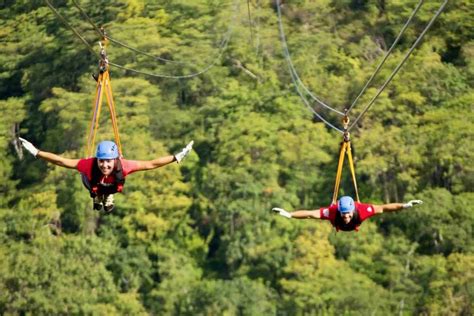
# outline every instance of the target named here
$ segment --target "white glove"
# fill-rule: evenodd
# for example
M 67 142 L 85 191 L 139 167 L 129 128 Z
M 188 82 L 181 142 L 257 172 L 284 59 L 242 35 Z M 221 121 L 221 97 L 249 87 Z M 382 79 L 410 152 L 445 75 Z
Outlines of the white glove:
M 191 141 L 186 147 L 182 149 L 179 153 L 175 154 L 175 157 L 178 163 L 179 163 L 189 154 L 192 149 L 192 148 L 194 141 Z
M 414 206 L 415 205 L 419 205 L 423 204 L 423 201 L 421 200 L 412 200 L 408 202 L 404 204 L 403 203 L 403 208 L 410 208 Z
M 24 139 L 20 137 L 19 138 L 20 142 L 21 141 L 22 146 L 34 156 L 35 156 L 35 158 L 39 151 L 34 145 L 25 139 Z
M 292 216 L 290 213 L 285 210 L 281 208 L 276 208 L 276 207 L 271 210 L 275 212 L 282 216 L 289 218 L 293 217 Z

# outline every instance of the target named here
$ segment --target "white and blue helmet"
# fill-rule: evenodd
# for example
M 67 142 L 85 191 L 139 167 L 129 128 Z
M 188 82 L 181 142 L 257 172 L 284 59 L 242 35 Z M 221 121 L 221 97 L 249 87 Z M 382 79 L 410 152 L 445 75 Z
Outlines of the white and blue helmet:
M 353 212 L 355 209 L 355 205 L 354 201 L 351 197 L 347 196 L 342 196 L 338 201 L 337 207 L 338 205 L 338 211 L 342 214 Z
M 98 144 L 96 154 L 96 158 L 99 159 L 115 159 L 119 157 L 119 153 L 117 145 L 112 141 L 103 141 Z

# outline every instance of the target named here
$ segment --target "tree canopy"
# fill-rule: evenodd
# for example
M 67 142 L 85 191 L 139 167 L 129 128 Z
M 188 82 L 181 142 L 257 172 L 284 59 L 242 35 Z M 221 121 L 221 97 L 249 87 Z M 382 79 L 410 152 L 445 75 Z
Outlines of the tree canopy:
M 288 66 L 279 33 L 277 8 L 274 1 L 175 0 L 171 1 L 121 0 L 49 1 L 98 53 L 99 36 L 75 3 L 79 5 L 97 26 L 103 26 L 111 39 L 106 49 L 110 61 L 136 72 L 111 66 L 110 71 L 124 156 L 129 159 L 146 160 L 176 152 L 190 140 L 195 140 L 194 151 L 182 163 L 128 176 L 123 194 L 116 194 L 116 210 L 109 216 L 95 212 L 77 171 L 61 168 L 36 159 L 21 149 L 16 137 L 23 136 L 41 149 L 71 158 L 83 158 L 96 83 L 90 75 L 97 72 L 97 56 L 41 1 L 4 1 L 0 6 L 0 110 L 0 193 L 0 314 L 244 315 L 369 314 L 471 315 L 474 311 L 474 147 L 473 91 L 474 76 L 474 1 L 451 1 L 396 76 L 351 131 L 361 201 L 374 203 L 399 202 L 414 198 L 425 201 L 421 207 L 371 218 L 355 233 L 336 233 L 327 222 L 288 220 L 270 213 L 272 207 L 313 209 L 330 204 L 341 136 L 309 111 L 298 94 Z M 366 1 L 280 1 L 287 44 L 295 70 L 308 91 L 341 112 L 351 104 L 374 71 L 418 2 L 414 0 Z M 352 118 L 360 114 L 414 42 L 443 1 L 426 0 L 382 68 L 351 113 Z M 316 111 L 332 124 L 341 127 L 340 116 L 318 105 L 302 90 Z M 108 113 L 102 113 L 98 140 L 114 138 Z M 349 171 L 344 170 L 340 194 L 353 194 Z M 173 80 L 165 76 L 198 75 Z

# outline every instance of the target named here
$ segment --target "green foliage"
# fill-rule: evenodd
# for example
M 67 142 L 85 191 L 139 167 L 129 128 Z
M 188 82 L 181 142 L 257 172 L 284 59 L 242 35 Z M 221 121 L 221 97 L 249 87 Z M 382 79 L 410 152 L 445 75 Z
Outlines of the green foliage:
M 89 75 L 97 70 L 97 59 L 50 11 L 43 1 L 4 1 L 0 9 L 0 111 L 0 314 L 195 315 L 291 315 L 314 314 L 335 315 L 398 314 L 469 315 L 473 313 L 473 229 L 474 217 L 473 122 L 472 117 L 474 65 L 472 1 L 452 1 L 395 78 L 351 132 L 359 188 L 362 200 L 377 203 L 423 199 L 424 205 L 395 214 L 383 214 L 364 223 L 358 233 L 333 233 L 328 223 L 288 220 L 271 214 L 271 207 L 313 209 L 330 203 L 341 136 L 311 116 L 296 93 L 280 45 L 274 2 L 253 1 L 238 3 L 218 0 L 132 1 L 78 1 L 95 24 L 105 27 L 110 37 L 160 58 L 147 57 L 110 42 L 106 48 L 110 61 L 136 70 L 167 75 L 186 75 L 208 69 L 194 78 L 175 80 L 141 75 L 111 67 L 110 72 L 124 156 L 129 159 L 147 160 L 177 152 L 190 140 L 195 140 L 194 150 L 183 163 L 128 176 L 123 194 L 116 194 L 116 210 L 108 217 L 91 209 L 91 200 L 76 171 L 44 163 L 22 150 L 15 136 L 25 137 L 41 149 L 70 158 L 83 158 L 96 83 Z M 351 105 L 398 33 L 418 1 L 297 1 L 282 3 L 283 22 L 294 66 L 306 87 L 330 106 L 342 110 Z M 383 68 L 351 112 L 351 120 L 361 113 L 441 4 L 427 0 Z M 97 51 L 98 35 L 70 1 L 51 1 Z M 109 109 L 104 103 L 96 142 L 113 138 Z M 339 116 L 313 104 L 318 112 L 337 126 L 341 126 Z M 345 168 L 340 193 L 353 194 L 349 172 Z M 222 41 L 230 30 L 232 35 L 224 51 Z
M 414 265 L 414 269 L 413 273 L 417 282 L 422 285 L 427 290 L 421 298 L 417 307 L 417 312 L 421 313 L 440 314 L 468 314 L 472 313 L 474 307 L 472 301 L 474 296 L 472 291 L 474 283 L 473 274 L 474 269 L 473 264 L 473 258 L 472 254 L 467 255 L 459 254 L 452 254 L 446 258 L 441 256 L 425 257 L 420 258 Z
M 297 237 L 295 241 L 296 245 L 295 254 L 293 259 L 284 270 L 285 274 L 281 281 L 285 308 L 296 314 L 334 313 L 337 311 L 341 313 L 348 312 L 352 314 L 363 315 L 368 311 L 384 313 L 387 303 L 388 293 L 362 273 L 355 272 L 343 261 L 337 260 L 334 256 L 334 249 L 329 243 L 327 239 L 329 229 L 326 225 L 323 229 L 309 229 Z M 375 295 L 378 299 L 375 303 L 372 299 Z
M 31 244 L 19 243 L 10 245 L 8 249 L 9 254 L 1 264 L 7 272 L 2 274 L 0 283 L 5 287 L 0 305 L 3 311 L 13 314 L 32 313 L 58 314 L 63 313 L 116 313 L 122 310 L 144 311 L 137 307 L 136 303 L 119 295 L 111 277 L 104 264 L 113 247 L 109 244 L 96 238 L 71 237 L 61 238 L 45 236 L 36 239 Z M 77 260 L 80 256 L 81 260 Z
M 217 314 L 232 315 L 274 315 L 276 311 L 275 307 L 272 303 L 275 297 L 274 295 L 262 282 L 249 280 L 248 278 L 238 278 L 231 280 L 208 280 L 201 282 L 192 288 L 191 294 L 178 303 L 175 312 L 184 315 L 213 315 Z
M 388 228 L 402 229 L 409 238 L 420 245 L 418 252 L 431 254 L 436 253 L 441 253 L 448 255 L 453 252 L 461 252 L 471 253 L 473 250 L 473 241 L 472 237 L 473 227 L 473 218 L 474 214 L 471 207 L 473 200 L 473 194 L 470 192 L 458 196 L 454 196 L 444 189 L 438 189 L 434 190 L 425 190 L 417 196 L 427 202 L 418 209 L 411 210 L 404 215 L 395 217 L 390 214 L 386 215 Z M 390 216 L 390 222 L 387 221 Z
M 4 100 L 0 100 L 0 107 L 2 110 L 2 117 L 0 120 L 0 130 L 2 131 L 0 134 L 0 178 L 4 180 L 0 185 L 0 191 L 2 194 L 0 200 L 0 206 L 2 207 L 7 205 L 12 198 L 16 183 L 18 182 L 12 179 L 14 172 L 13 163 L 14 157 L 8 154 L 8 149 L 13 145 L 19 157 L 23 157 L 23 153 L 18 142 L 14 141 L 15 134 L 17 131 L 19 123 L 26 117 L 26 108 L 24 99 L 11 97 Z

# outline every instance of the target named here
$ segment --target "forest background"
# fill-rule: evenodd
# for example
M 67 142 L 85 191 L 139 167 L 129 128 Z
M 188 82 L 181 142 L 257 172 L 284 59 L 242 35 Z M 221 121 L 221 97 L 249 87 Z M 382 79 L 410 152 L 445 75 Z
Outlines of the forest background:
M 474 66 L 474 2 L 466 0 L 450 1 L 412 56 L 351 133 L 361 200 L 376 203 L 423 199 L 424 205 L 400 213 L 383 215 L 365 222 L 358 233 L 336 233 L 327 222 L 290 220 L 271 214 L 271 207 L 312 209 L 330 204 L 341 136 L 312 116 L 296 92 L 284 56 L 278 29 L 278 17 L 274 1 L 206 1 L 82 0 L 79 4 L 97 25 L 104 25 L 110 37 L 174 63 L 153 59 L 110 42 L 107 49 L 110 62 L 153 74 L 187 75 L 214 65 L 208 71 L 188 79 L 172 79 L 148 76 L 111 67 L 111 75 L 124 156 L 129 159 L 146 160 L 177 151 L 190 140 L 195 140 L 194 152 L 181 164 L 129 176 L 123 194 L 116 194 L 116 211 L 108 217 L 95 211 L 76 171 L 57 167 L 22 152 L 15 139 L 19 134 L 42 149 L 71 158 L 83 157 L 91 114 L 98 60 L 41 0 L 5 0 L 0 3 L 0 125 L 0 314 L 249 315 L 342 314 L 359 315 L 473 315 L 474 292 L 473 95 Z M 409 0 L 332 0 L 308 1 L 283 1 L 282 20 L 295 69 L 308 89 L 333 107 L 342 110 L 353 101 L 418 2 Z M 380 73 L 352 112 L 359 114 L 410 47 L 442 2 L 426 1 Z M 98 52 L 98 35 L 71 0 L 51 2 Z M 99 140 L 114 138 L 106 106 L 98 134 Z M 353 194 L 349 173 L 345 170 L 340 194 Z M 318 106 L 316 111 L 339 127 L 340 117 Z

